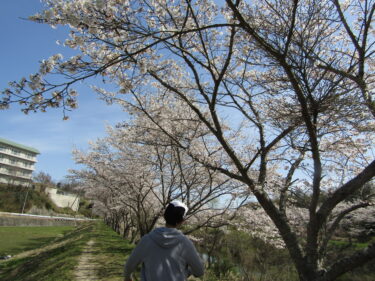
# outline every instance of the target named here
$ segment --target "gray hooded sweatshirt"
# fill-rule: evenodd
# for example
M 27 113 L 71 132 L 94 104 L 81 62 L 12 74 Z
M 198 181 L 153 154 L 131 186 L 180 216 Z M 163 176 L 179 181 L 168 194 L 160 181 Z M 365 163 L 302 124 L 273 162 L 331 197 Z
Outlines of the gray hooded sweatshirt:
M 192 242 L 178 230 L 174 228 L 161 227 L 154 230 L 142 238 L 128 259 L 125 265 L 125 277 L 130 277 L 131 273 L 135 270 L 138 264 L 142 263 L 141 278 L 142 281 L 184 281 L 192 274 L 197 277 L 203 275 L 204 271 L 204 266 Z

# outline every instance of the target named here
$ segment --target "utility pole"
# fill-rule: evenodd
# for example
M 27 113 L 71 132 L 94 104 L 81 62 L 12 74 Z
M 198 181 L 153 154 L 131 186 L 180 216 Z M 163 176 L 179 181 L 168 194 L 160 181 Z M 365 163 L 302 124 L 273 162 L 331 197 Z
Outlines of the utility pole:
M 29 181 L 27 185 L 27 190 L 25 198 L 22 209 L 21 213 L 23 214 L 24 212 L 25 207 L 27 198 L 28 196 L 30 184 L 31 181 Z

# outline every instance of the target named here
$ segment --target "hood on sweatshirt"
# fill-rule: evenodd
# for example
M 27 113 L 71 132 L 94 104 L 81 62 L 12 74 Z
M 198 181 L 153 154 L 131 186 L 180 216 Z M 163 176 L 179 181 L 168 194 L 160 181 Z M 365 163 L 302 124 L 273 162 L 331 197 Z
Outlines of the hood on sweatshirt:
M 173 247 L 179 243 L 181 239 L 182 235 L 182 233 L 178 230 L 174 228 L 161 227 L 154 230 L 149 234 L 151 239 L 161 247 L 164 248 L 169 248 Z

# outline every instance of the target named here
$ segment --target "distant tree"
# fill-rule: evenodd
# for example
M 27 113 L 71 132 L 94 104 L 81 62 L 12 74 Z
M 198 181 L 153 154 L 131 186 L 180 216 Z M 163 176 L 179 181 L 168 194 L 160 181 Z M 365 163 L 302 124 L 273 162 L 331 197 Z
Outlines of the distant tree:
M 46 172 L 41 171 L 33 175 L 33 180 L 35 183 L 39 183 L 46 186 L 55 186 L 55 183 L 51 176 L 51 175 Z
M 64 179 L 64 180 L 57 183 L 57 187 L 63 190 L 70 192 L 77 193 L 79 190 L 80 182 L 74 179 L 67 178 Z

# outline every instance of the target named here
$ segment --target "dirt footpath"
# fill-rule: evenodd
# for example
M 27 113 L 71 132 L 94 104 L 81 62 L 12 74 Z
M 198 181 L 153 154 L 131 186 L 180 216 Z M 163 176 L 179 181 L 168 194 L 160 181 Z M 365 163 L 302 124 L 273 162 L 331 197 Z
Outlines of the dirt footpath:
M 78 264 L 75 269 L 74 276 L 75 274 L 75 280 L 78 281 L 83 281 L 100 280 L 97 276 L 97 270 L 99 267 L 99 265 L 96 260 L 95 253 L 100 250 L 95 247 L 95 241 L 93 240 L 89 240 L 87 244 L 84 248 L 81 255 L 78 260 Z

